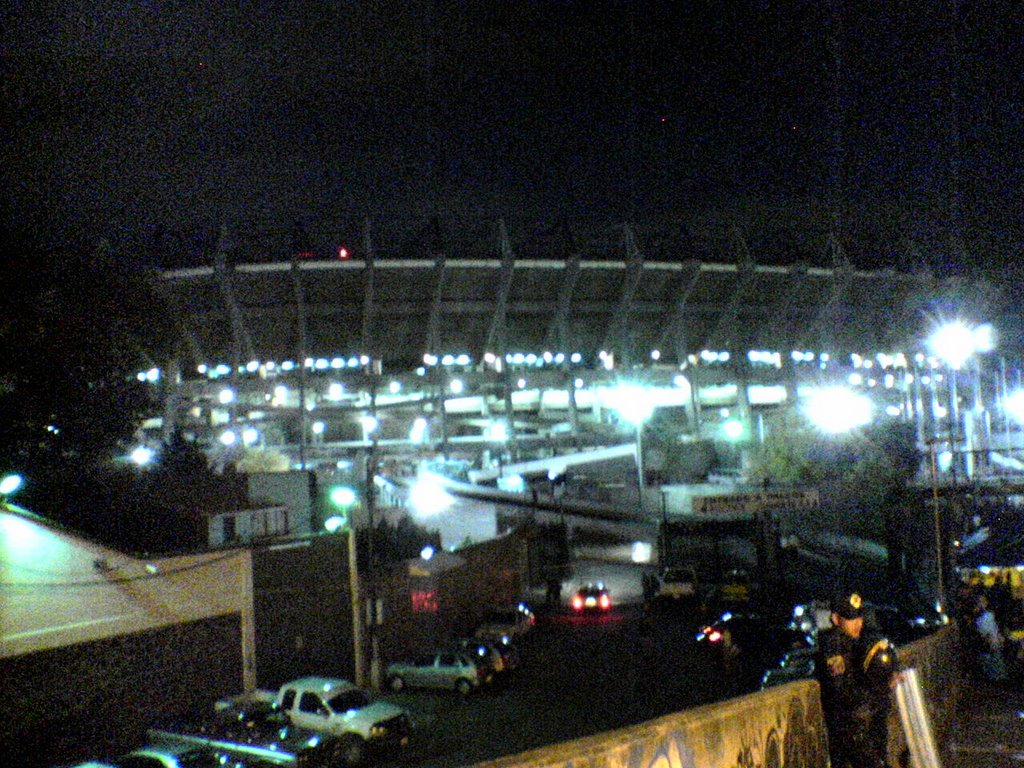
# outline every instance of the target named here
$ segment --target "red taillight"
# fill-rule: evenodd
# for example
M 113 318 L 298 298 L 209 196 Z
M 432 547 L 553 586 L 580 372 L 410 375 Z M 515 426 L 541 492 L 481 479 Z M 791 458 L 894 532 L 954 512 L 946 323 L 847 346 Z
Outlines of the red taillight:
M 707 637 L 710 642 L 719 642 L 722 638 L 722 634 L 719 630 L 714 630 L 709 633 Z
M 601 595 L 599 599 L 599 604 L 602 610 L 608 610 L 611 606 L 611 601 L 609 595 Z
M 577 595 L 572 598 L 572 605 L 573 609 L 579 611 L 583 610 L 584 606 L 584 601 L 582 597 Z

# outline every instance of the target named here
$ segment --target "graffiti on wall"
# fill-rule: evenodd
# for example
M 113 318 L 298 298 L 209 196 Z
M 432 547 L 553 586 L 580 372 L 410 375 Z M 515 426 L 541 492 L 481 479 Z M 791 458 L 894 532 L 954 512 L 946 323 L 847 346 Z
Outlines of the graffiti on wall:
M 816 684 L 799 683 L 674 715 L 624 730 L 545 748 L 523 756 L 522 760 L 502 760 L 502 768 L 541 766 L 548 768 L 817 768 L 827 763 L 827 743 Z

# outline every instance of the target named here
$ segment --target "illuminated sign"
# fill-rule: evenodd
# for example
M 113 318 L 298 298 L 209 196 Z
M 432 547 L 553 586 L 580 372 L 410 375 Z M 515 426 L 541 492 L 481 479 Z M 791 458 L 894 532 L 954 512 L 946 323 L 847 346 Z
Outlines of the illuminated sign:
M 436 590 L 414 590 L 410 592 L 411 598 L 411 604 L 413 612 L 418 612 L 437 613 L 439 610 L 439 604 Z

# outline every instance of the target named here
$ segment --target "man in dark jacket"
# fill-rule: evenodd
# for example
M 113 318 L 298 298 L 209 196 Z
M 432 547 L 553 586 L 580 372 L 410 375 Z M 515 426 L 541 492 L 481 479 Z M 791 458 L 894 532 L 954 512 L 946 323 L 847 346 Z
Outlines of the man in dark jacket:
M 889 643 L 881 638 L 862 638 L 864 622 L 862 597 L 856 592 L 843 594 L 832 601 L 831 608 L 832 627 L 819 635 L 819 650 L 816 671 L 821 687 L 822 701 L 828 733 L 832 768 L 883 768 L 886 764 L 886 723 L 890 704 L 889 687 L 895 665 L 895 654 Z

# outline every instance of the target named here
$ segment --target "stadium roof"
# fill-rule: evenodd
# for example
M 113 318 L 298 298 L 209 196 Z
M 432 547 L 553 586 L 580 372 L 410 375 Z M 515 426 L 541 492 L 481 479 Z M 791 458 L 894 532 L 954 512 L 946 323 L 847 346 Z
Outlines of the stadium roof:
M 196 365 L 331 356 L 368 355 L 398 369 L 421 364 L 425 355 L 468 354 L 477 362 L 487 353 L 532 352 L 576 352 L 591 361 L 604 349 L 625 364 L 647 361 L 655 349 L 669 361 L 711 349 L 743 354 L 750 349 L 827 351 L 832 354 L 908 349 L 910 340 L 920 339 L 920 315 L 935 281 L 929 274 L 857 269 L 840 258 L 831 266 L 758 263 L 738 239 L 734 262 L 647 256 L 629 227 L 622 227 L 619 242 L 603 251 L 569 249 L 528 257 L 518 254 L 502 228 L 490 256 L 458 257 L 427 250 L 422 258 L 377 258 L 370 247 L 359 258 L 295 259 L 234 265 L 222 249 L 212 265 L 163 272 L 163 286 L 182 320 L 188 341 L 188 355 Z

